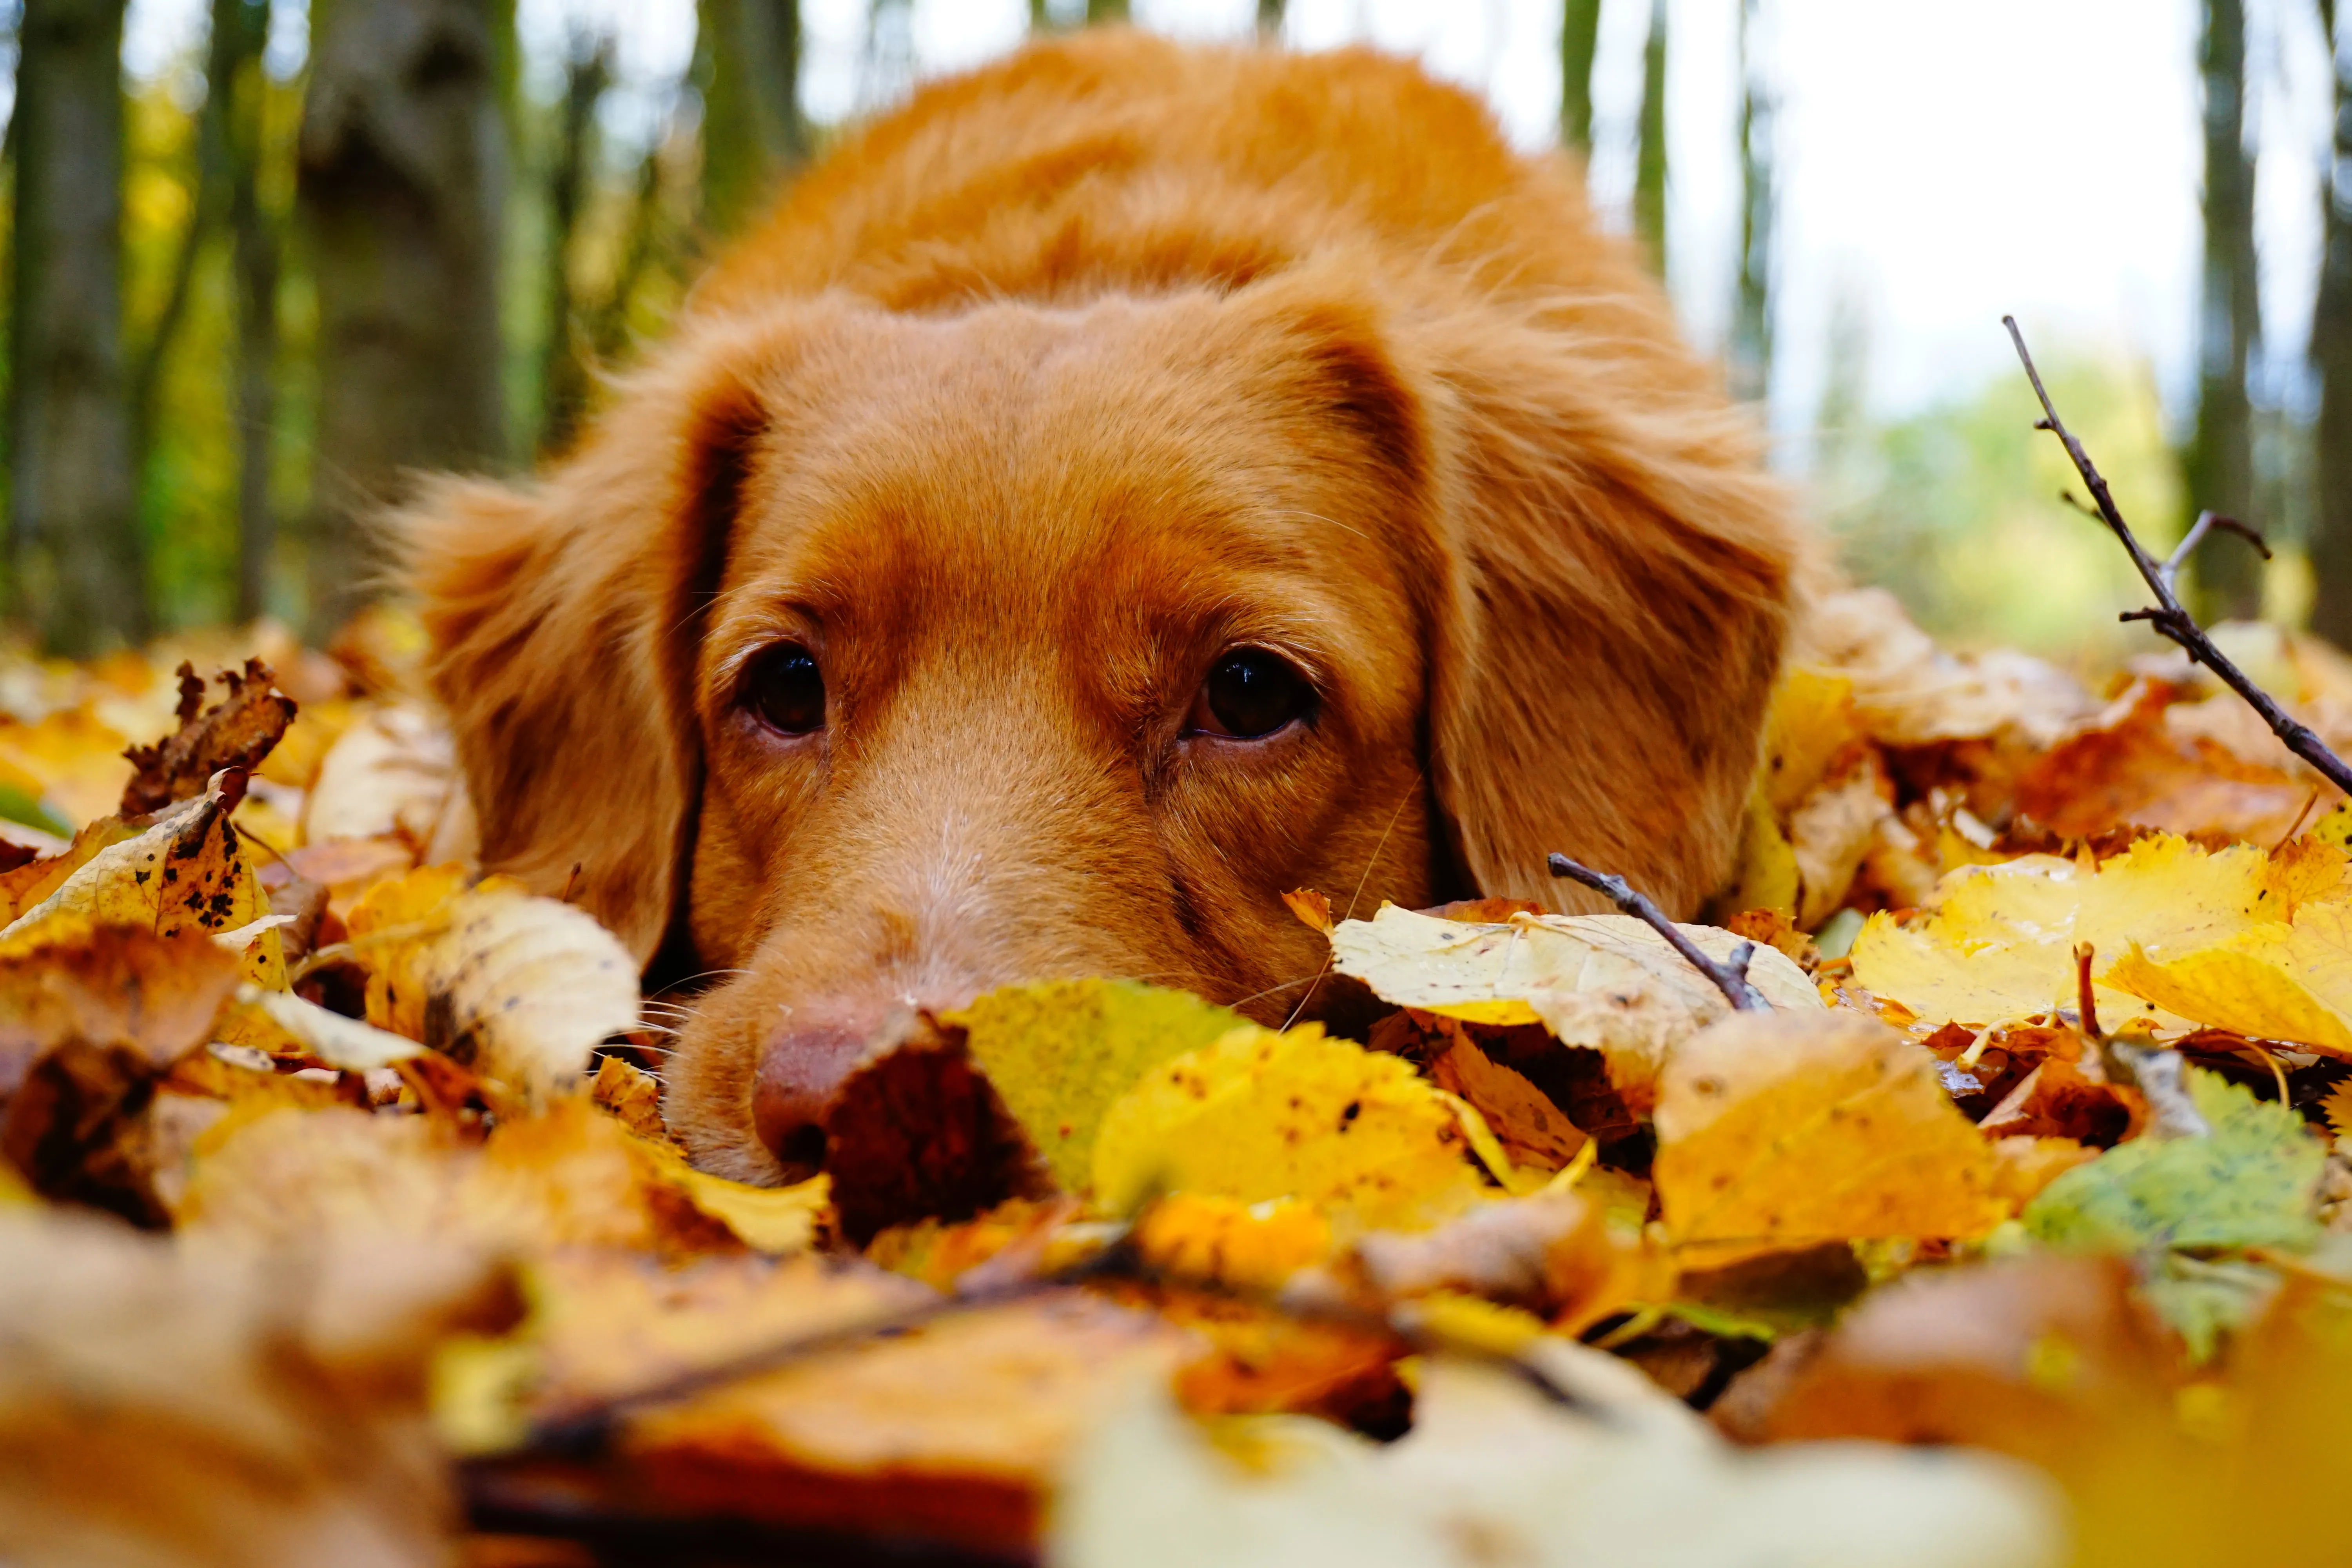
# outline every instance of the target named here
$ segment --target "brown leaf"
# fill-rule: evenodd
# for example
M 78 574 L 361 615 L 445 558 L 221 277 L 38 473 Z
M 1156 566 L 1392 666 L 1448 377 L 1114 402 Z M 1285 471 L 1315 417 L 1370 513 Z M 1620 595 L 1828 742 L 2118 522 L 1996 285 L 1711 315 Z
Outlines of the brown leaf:
M 148 1563 L 189 1568 L 300 1568 L 330 1563 L 421 1568 L 446 1563 L 446 1535 L 456 1522 L 450 1486 L 425 1425 L 426 1373 L 435 1344 L 450 1331 L 500 1330 L 520 1307 L 505 1275 L 464 1248 L 372 1240 L 355 1247 L 316 1237 L 299 1251 L 255 1254 L 184 1247 L 88 1219 L 26 1210 L 0 1217 L 0 1529 L 10 1560 L 32 1563 Z
M 254 771 L 278 742 L 298 712 L 297 703 L 274 689 L 275 672 L 258 658 L 247 658 L 242 674 L 225 670 L 216 677 L 227 689 L 225 700 L 208 708 L 202 706 L 206 684 L 185 661 L 179 666 L 178 727 L 174 733 L 152 745 L 134 745 L 124 753 L 136 771 L 125 785 L 118 812 L 126 817 L 142 816 L 203 794 L 211 776 L 226 767 Z
M 64 917 L 0 945 L 0 1101 L 13 1093 L 36 1058 L 69 1041 L 126 1051 L 149 1068 L 161 1069 L 206 1040 L 214 1020 L 238 984 L 236 957 L 197 934 L 161 935 L 135 927 L 95 924 L 79 917 Z
M 1454 1043 L 1430 1063 L 1430 1077 L 1441 1088 L 1462 1098 L 1477 1110 L 1515 1164 L 1548 1173 L 1563 1169 L 1591 1140 L 1523 1075 L 1493 1060 L 1450 1019 L 1438 1018 L 1440 1027 L 1448 1027 Z
M 2111 708 L 2100 724 L 2058 744 L 2030 769 L 2018 784 L 2016 809 L 2063 838 L 2086 838 L 2123 826 L 2166 830 L 2187 836 L 2213 835 L 2271 845 L 2286 834 L 2309 804 L 2313 785 L 2273 767 L 2244 760 L 2207 736 L 2178 734 L 2166 721 L 2166 713 L 2180 689 L 2160 682 L 2143 681 Z
M 901 1333 L 833 1351 L 631 1419 L 620 1444 L 648 1500 L 667 1508 L 804 1528 L 891 1535 L 1011 1554 L 1034 1550 L 1049 1485 L 1098 1417 L 1139 1379 L 1162 1379 L 1200 1349 L 1199 1338 L 1154 1316 L 1071 1289 L 940 1318 Z
M 824 1118 L 826 1171 L 831 1174 L 844 1235 L 861 1246 L 888 1226 L 926 1218 L 966 1220 L 1011 1197 L 1040 1197 L 1053 1191 L 1050 1178 L 994 1090 L 968 1056 L 961 1030 L 939 1028 L 927 1019 L 909 1019 L 898 1043 L 886 1043 L 843 1083 Z
M 1436 1290 L 1464 1291 L 1539 1312 L 1573 1332 L 1671 1282 L 1671 1271 L 1651 1268 L 1634 1238 L 1612 1236 L 1603 1205 L 1571 1189 L 1484 1205 L 1433 1231 L 1419 1233 L 1375 1232 L 1358 1240 L 1353 1252 L 1354 1264 L 1374 1293 L 1386 1298 L 1422 1296 Z

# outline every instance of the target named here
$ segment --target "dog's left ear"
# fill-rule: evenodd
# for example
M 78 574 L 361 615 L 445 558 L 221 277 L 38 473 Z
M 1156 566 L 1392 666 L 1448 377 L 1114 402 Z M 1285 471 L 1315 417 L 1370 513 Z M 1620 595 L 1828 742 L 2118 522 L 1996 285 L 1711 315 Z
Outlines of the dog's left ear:
M 750 448 L 763 419 L 759 391 L 772 342 L 749 328 L 684 341 L 631 383 L 572 457 L 530 489 L 472 480 L 441 479 L 394 522 L 428 638 L 427 681 L 446 710 L 480 826 L 483 868 L 517 877 L 539 893 L 570 898 L 616 933 L 643 964 L 667 934 L 700 781 L 700 752 L 688 694 L 700 615 L 717 591 Z
M 1625 879 L 1680 919 L 1718 889 L 1730 868 L 1767 707 L 1800 594 L 1815 569 L 1788 496 L 1762 465 L 1759 435 L 1678 345 L 1663 303 L 1627 300 L 1608 308 L 1604 347 L 1594 352 L 1555 323 L 1490 309 L 1423 327 L 1411 348 L 1440 392 L 1427 399 L 1441 482 L 1433 489 L 1451 584 L 1433 639 L 1429 741 L 1433 783 L 1459 866 L 1480 892 L 1573 911 L 1599 908 L 1597 897 L 1550 877 L 1546 855 L 1556 850 Z

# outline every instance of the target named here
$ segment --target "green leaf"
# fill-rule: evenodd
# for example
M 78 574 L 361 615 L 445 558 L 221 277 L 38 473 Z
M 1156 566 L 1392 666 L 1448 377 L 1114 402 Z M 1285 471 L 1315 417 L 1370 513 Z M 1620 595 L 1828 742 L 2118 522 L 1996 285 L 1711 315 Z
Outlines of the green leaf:
M 2232 1256 L 2256 1248 L 2307 1251 L 2324 1233 L 2312 1213 L 2326 1154 L 2294 1110 L 2258 1100 L 2216 1075 L 2191 1068 L 2186 1071 L 2191 1097 L 2211 1130 L 2206 1136 L 2129 1142 L 2061 1176 L 2034 1199 L 2021 1217 L 2027 1236 L 2063 1251 L 2116 1254 L 2137 1258 L 2147 1300 L 2183 1337 L 2196 1361 L 2210 1359 L 2222 1333 L 2250 1321 L 2276 1281 L 2272 1269 Z
M 61 837 L 70 838 L 74 831 L 73 826 L 20 787 L 0 784 L 0 818 L 17 823 Z
M 1017 985 L 990 993 L 941 1021 L 966 1030 L 968 1049 L 1065 1191 L 1082 1192 L 1090 1184 L 1094 1144 L 1104 1111 L 1150 1069 L 1185 1053 L 1208 1046 L 1247 1022 L 1237 1015 L 1185 993 L 1126 981 L 1082 980 Z
M 2305 1250 L 2321 1233 L 2311 1210 L 2326 1155 L 2294 1110 L 2259 1100 L 2215 1075 L 2191 1068 L 2187 1072 L 2193 1100 L 2211 1130 L 2208 1136 L 2159 1141 L 2145 1138 L 2124 1144 L 2062 1175 L 2034 1199 L 2021 1218 L 2033 1239 L 2067 1251 L 2136 1254 L 2158 1247 L 2187 1251 L 2226 1251 L 2264 1247 Z

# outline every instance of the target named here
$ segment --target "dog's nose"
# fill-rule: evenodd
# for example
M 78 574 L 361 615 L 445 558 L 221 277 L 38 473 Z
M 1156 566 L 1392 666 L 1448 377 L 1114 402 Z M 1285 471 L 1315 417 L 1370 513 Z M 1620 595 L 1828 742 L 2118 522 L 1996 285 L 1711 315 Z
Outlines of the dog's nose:
M 751 1100 L 756 1135 L 784 1166 L 787 1180 L 803 1180 L 821 1168 L 826 1150 L 824 1117 L 843 1081 L 863 1058 L 881 1020 L 815 1023 L 788 1029 L 770 1037 L 761 1053 Z

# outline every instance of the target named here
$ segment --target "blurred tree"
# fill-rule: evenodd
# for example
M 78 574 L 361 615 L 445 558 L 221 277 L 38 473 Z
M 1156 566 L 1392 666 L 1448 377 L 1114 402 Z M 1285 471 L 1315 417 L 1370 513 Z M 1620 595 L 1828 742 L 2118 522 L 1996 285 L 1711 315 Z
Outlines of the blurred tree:
M 2209 509 L 2258 527 L 2248 373 L 2261 328 L 2253 219 L 2254 164 L 2244 140 L 2246 35 L 2244 0 L 2205 0 L 2200 55 L 2204 141 L 2203 223 L 2204 250 L 2199 330 L 2199 400 L 2195 429 L 2185 468 L 2189 509 Z M 2255 552 L 2223 537 L 2204 547 L 2193 566 L 2195 606 L 2207 621 L 2260 615 L 2263 564 Z
M 269 144 L 268 121 L 270 85 L 261 67 L 270 21 L 268 0 L 215 0 L 215 37 L 225 25 L 236 31 L 237 65 L 229 80 L 226 136 L 234 305 L 236 326 L 236 364 L 238 494 L 236 616 L 246 621 L 267 612 L 277 536 L 271 486 L 278 411 L 278 305 L 282 242 L 278 216 L 270 210 L 261 191 Z
M 1280 34 L 1286 18 L 1286 0 L 1258 0 L 1256 11 L 1258 29 L 1263 33 Z
M 1757 34 L 1759 0 L 1742 0 L 1738 33 L 1741 79 L 1739 136 L 1743 194 L 1739 263 L 1729 347 L 1730 380 L 1736 395 L 1759 403 L 1769 395 L 1773 342 L 1772 238 L 1774 217 L 1772 101 L 1762 80 Z
M 20 20 L 17 93 L 10 133 L 15 144 L 10 415 L 13 468 L 10 503 L 17 594 L 54 650 L 77 655 L 143 637 L 149 627 L 143 556 L 136 524 L 131 405 L 121 336 L 123 115 L 119 63 L 124 0 L 26 0 Z
M 1130 15 L 1129 0 L 1087 0 L 1086 19 L 1087 25 L 1128 22 Z
M 808 128 L 802 110 L 798 85 L 802 43 L 799 0 L 699 0 L 696 70 L 703 99 L 703 224 L 710 233 L 723 237 L 754 216 L 772 195 L 779 182 L 805 161 L 811 147 Z
M 300 142 L 299 201 L 307 218 L 319 314 L 317 355 L 321 365 L 309 559 L 310 621 L 314 635 L 329 634 L 366 595 L 376 566 L 363 542 L 361 516 L 395 497 L 407 469 L 494 465 L 506 456 L 499 282 L 506 138 L 497 89 L 497 0 L 312 0 L 313 58 Z
M 1032 31 L 1044 31 L 1052 28 L 1053 21 L 1048 10 L 1047 0 L 1028 0 L 1029 25 Z
M 611 81 L 613 56 L 611 39 L 576 38 L 566 62 L 566 88 L 562 105 L 557 151 L 549 183 L 549 232 L 546 254 L 546 334 L 543 352 L 538 448 L 543 456 L 562 449 L 568 443 L 585 407 L 590 388 L 590 346 L 585 342 L 573 286 L 574 253 L 583 206 L 593 174 L 595 113 Z
M 1665 0 L 1653 0 L 1648 36 L 1644 49 L 1643 91 L 1639 118 L 1633 226 L 1654 270 L 1662 279 L 1667 272 L 1666 192 L 1668 174 L 1666 104 L 1668 11 Z
M 2338 36 L 2336 0 L 2318 0 L 2321 20 L 2335 59 L 2333 155 L 2323 163 L 2321 194 L 2325 215 L 2323 263 L 2312 332 L 2313 358 L 2321 377 L 2321 402 L 2316 436 L 2316 507 L 2311 554 L 2315 576 L 2314 629 L 2340 646 L 2352 648 L 2352 37 Z
M 1565 0 L 1561 37 L 1562 89 L 1561 134 L 1564 145 L 1588 156 L 1591 148 L 1592 105 L 1591 91 L 1593 68 L 1597 54 L 1601 0 Z

